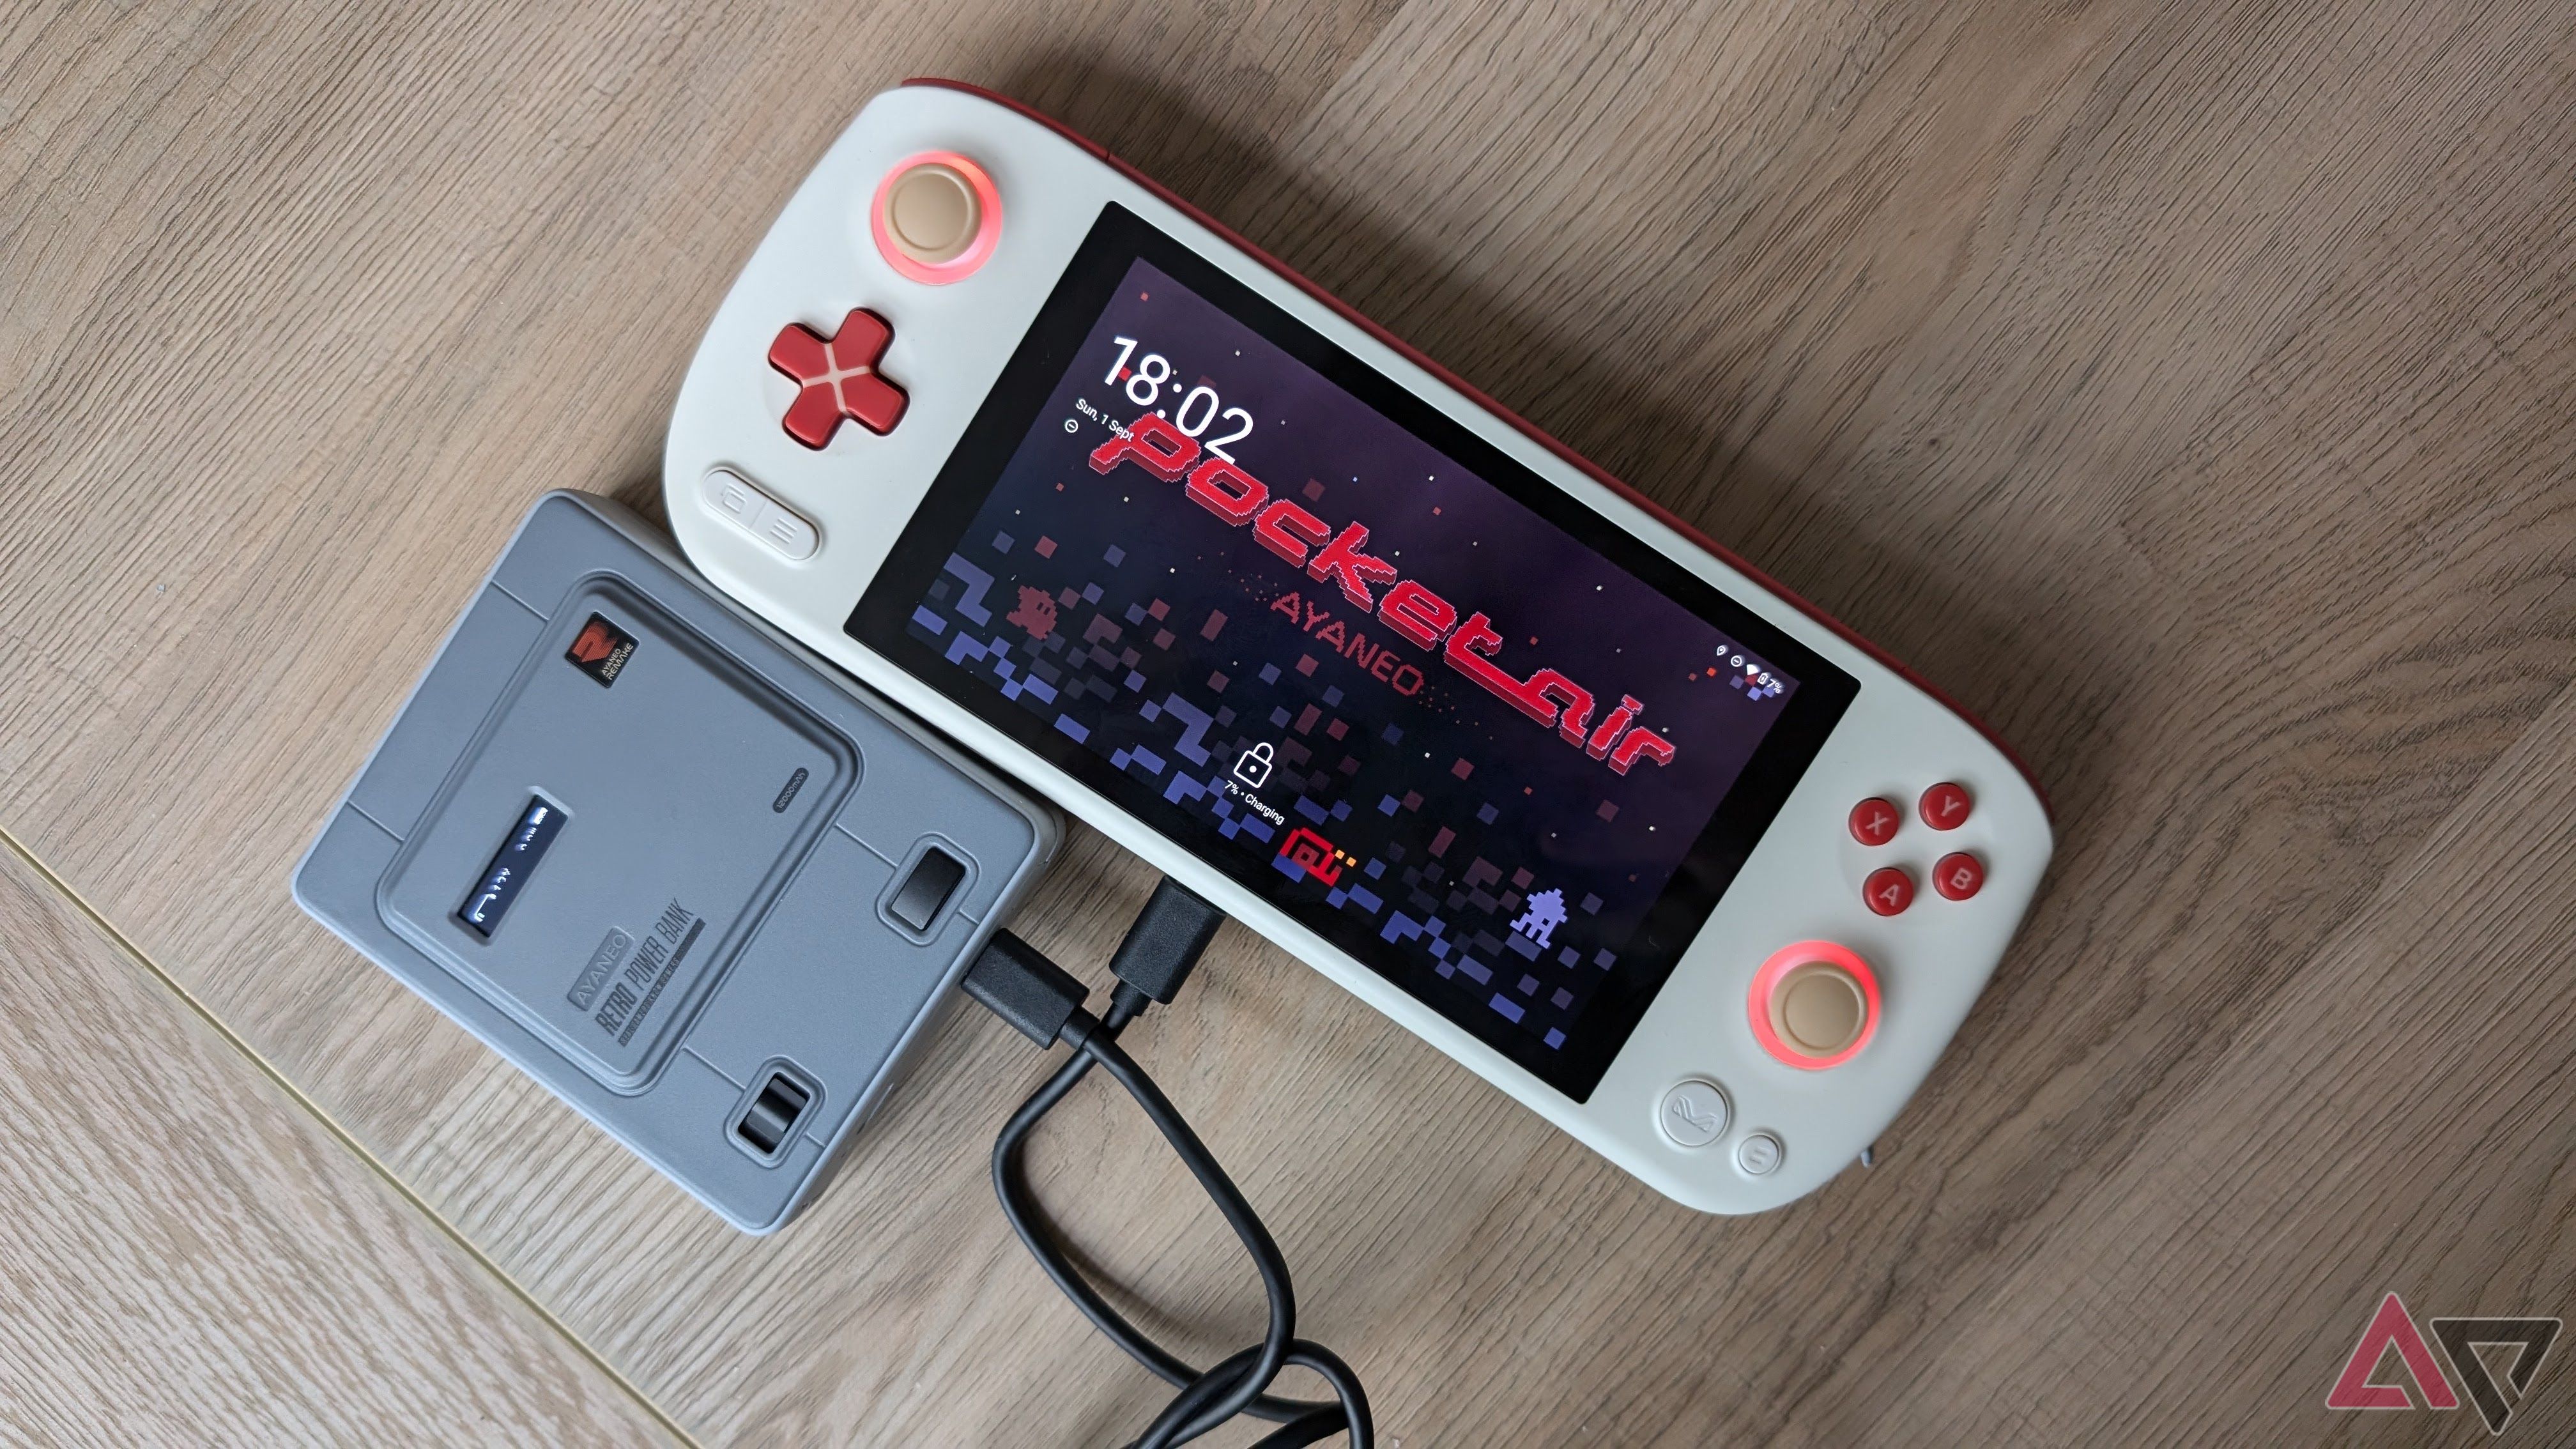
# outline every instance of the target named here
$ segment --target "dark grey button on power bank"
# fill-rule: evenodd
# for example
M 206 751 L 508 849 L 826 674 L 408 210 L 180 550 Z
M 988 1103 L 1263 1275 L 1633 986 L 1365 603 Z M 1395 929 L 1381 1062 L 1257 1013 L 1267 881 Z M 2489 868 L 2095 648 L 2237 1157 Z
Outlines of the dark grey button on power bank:
M 965 877 L 965 865 L 935 846 L 925 850 L 886 908 L 899 923 L 915 932 L 924 932 Z
M 775 1157 L 785 1142 L 789 1132 L 811 1098 L 811 1094 L 799 1083 L 781 1073 L 775 1071 L 737 1125 L 736 1132 L 763 1157 Z

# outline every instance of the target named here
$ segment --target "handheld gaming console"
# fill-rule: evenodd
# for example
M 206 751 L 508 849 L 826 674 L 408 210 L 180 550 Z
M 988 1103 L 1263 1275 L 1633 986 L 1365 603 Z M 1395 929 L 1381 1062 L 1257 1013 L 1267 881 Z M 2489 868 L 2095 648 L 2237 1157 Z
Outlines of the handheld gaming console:
M 1749 1213 L 1800 1197 L 1863 1151 L 1922 1082 L 2005 951 L 2053 846 L 2043 800 L 2002 748 L 1881 653 L 1091 145 L 1049 121 L 962 85 L 920 81 L 872 99 L 787 206 L 718 311 L 684 380 L 667 443 L 665 486 L 673 527 L 692 562 L 741 602 L 1273 940 L 1652 1186 L 1701 1210 Z
M 951 988 L 1049 860 L 1061 835 L 1057 819 L 704 587 L 630 513 L 609 501 L 556 492 L 531 511 L 295 872 L 300 906 L 745 1231 L 770 1232 L 806 1201 L 956 993 Z

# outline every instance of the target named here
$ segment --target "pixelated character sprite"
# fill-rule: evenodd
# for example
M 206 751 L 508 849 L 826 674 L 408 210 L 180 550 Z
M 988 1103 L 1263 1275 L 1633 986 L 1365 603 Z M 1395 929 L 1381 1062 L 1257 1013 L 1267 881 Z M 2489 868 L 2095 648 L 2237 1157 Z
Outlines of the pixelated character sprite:
M 1542 949 L 1548 947 L 1553 930 L 1565 922 L 1567 916 L 1561 889 L 1551 889 L 1528 896 L 1523 914 L 1511 923 L 1511 929 L 1525 936 Z
M 1033 641 L 1043 640 L 1053 632 L 1057 622 L 1057 609 L 1054 599 L 1038 588 L 1023 585 L 1018 588 L 1019 601 L 1018 608 L 1005 616 L 1007 621 L 1025 630 Z

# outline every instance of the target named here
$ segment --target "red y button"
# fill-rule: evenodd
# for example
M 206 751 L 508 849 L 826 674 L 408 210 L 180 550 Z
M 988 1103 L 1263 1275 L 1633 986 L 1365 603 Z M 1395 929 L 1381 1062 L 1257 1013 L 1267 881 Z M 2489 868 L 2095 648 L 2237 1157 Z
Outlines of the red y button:
M 908 395 L 875 370 L 892 336 L 889 324 L 872 312 L 853 308 L 829 340 L 799 323 L 788 324 L 777 336 L 767 354 L 771 365 L 801 386 L 783 419 L 784 430 L 806 447 L 819 450 L 831 439 L 843 419 L 855 420 L 874 434 L 888 434 L 902 417 Z
M 1919 814 L 1924 822 L 1935 830 L 1946 831 L 1956 828 L 1968 819 L 1973 803 L 1969 793 L 1960 784 L 1945 781 L 1934 785 L 1923 793 L 1918 803 Z

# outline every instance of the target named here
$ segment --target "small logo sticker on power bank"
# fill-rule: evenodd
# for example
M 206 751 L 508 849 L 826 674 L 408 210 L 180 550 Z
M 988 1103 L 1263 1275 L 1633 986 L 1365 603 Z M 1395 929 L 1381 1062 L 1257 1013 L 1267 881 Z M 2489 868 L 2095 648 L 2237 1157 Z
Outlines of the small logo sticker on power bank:
M 612 686 L 636 648 L 637 640 L 597 613 L 593 613 L 567 650 L 566 659 L 606 688 Z

